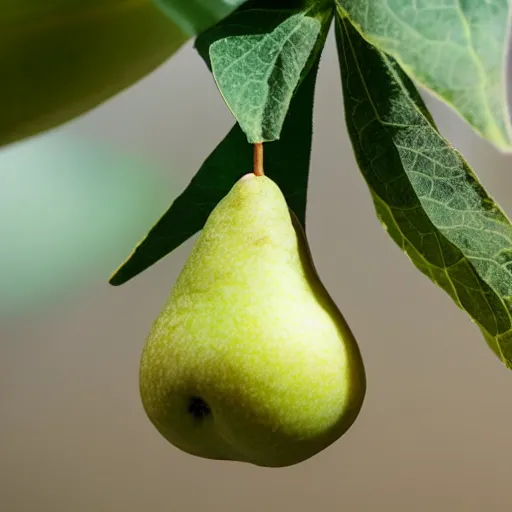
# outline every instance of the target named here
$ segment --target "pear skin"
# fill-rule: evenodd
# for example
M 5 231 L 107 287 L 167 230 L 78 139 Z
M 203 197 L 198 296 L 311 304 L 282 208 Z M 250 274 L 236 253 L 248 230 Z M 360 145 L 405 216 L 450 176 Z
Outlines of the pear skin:
M 342 436 L 356 420 L 362 406 L 366 390 L 365 370 L 358 345 L 343 316 L 329 295 L 315 270 L 305 235 L 278 186 L 268 177 L 249 174 L 240 179 L 212 212 L 199 236 L 162 312 L 153 325 L 142 354 L 140 370 L 140 389 L 143 406 L 151 422 L 170 443 L 185 452 L 202 458 L 245 462 L 266 467 L 285 467 L 304 461 L 328 447 Z

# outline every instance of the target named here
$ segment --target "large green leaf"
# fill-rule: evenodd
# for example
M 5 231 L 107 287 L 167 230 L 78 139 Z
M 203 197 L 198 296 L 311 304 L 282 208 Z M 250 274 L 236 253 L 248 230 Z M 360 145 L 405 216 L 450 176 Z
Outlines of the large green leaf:
M 333 3 L 324 1 L 313 3 L 309 0 L 258 0 L 249 2 L 233 14 L 199 37 L 196 44 L 203 52 L 209 51 L 211 69 L 221 94 L 250 143 L 263 142 L 278 140 L 294 92 L 323 48 L 333 14 Z
M 463 158 L 440 134 L 413 84 L 395 61 L 365 41 L 347 19 L 341 15 L 335 23 L 343 84 L 346 121 L 359 166 L 371 192 L 379 219 L 392 237 L 420 270 L 449 294 L 458 306 L 464 309 L 479 326 L 491 348 L 508 367 L 512 368 L 512 224 L 489 196 Z
M 211 26 L 212 26 L 227 16 L 239 6 L 243 4 L 246 0 L 155 0 L 156 4 L 160 6 L 180 27 L 184 32 L 191 36 L 199 34 Z
M 169 18 L 148 0 L 0 0 L 0 146 L 54 127 L 95 107 L 152 71 L 169 57 L 184 43 L 186 37 Z
M 409 75 L 453 107 L 481 135 L 491 141 L 500 149 L 511 150 L 512 133 L 507 105 L 506 72 L 506 57 L 508 42 L 509 0 L 390 0 L 386 1 L 366 0 L 337 0 L 339 6 L 348 14 L 350 19 L 370 42 L 395 58 Z
M 212 210 L 231 188 L 237 179 L 252 169 L 252 148 L 239 126 L 235 125 L 229 133 L 208 158 L 184 192 L 175 200 L 169 209 L 125 262 L 112 276 L 110 283 L 114 285 L 121 285 L 145 270 L 175 249 L 202 228 Z M 318 61 L 302 83 L 293 100 L 279 141 L 265 145 L 265 173 L 278 183 L 286 198 L 289 206 L 295 213 L 301 222 L 305 226 L 306 199 L 312 138 L 312 125 L 314 90 L 318 65 Z

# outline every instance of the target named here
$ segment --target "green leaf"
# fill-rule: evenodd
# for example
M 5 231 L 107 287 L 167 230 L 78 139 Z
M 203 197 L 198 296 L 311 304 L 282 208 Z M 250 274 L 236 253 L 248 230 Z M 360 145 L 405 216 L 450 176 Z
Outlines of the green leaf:
M 511 319 L 512 277 L 512 224 L 489 196 L 463 158 L 440 134 L 413 84 L 395 61 L 365 41 L 347 19 L 340 16 L 335 24 L 343 85 L 346 122 L 359 166 L 371 192 L 378 217 L 391 236 L 421 271 L 449 294 L 458 306 L 464 309 L 479 326 L 491 348 L 508 367 L 512 369 L 512 323 Z
M 394 57 L 408 74 L 451 106 L 481 135 L 503 150 L 510 150 L 512 146 L 512 132 L 507 102 L 506 73 L 506 57 L 508 42 L 508 26 L 510 21 L 508 0 L 390 0 L 386 1 L 364 0 L 337 0 L 338 6 L 346 12 L 353 23 L 372 44 Z
M 321 51 L 332 19 L 333 4 L 311 4 L 302 0 L 291 1 L 260 1 L 250 2 L 218 25 L 198 38 L 197 47 L 203 49 L 209 48 L 210 65 L 219 90 L 250 143 L 275 141 L 279 139 L 284 120 L 294 93 L 301 80 L 307 73 Z
M 0 0 L 0 112 L 0 146 L 42 132 L 74 118 L 97 106 L 152 71 L 167 59 L 185 42 L 186 38 L 176 25 L 149 0 Z
M 183 31 L 190 36 L 194 36 L 217 23 L 230 14 L 238 7 L 243 4 L 246 0 L 155 0 L 156 4 L 160 6 L 174 21 Z
M 111 285 L 121 285 L 145 270 L 175 249 L 202 228 L 212 210 L 242 175 L 252 170 L 252 150 L 239 126 L 235 125 L 204 163 L 187 188 L 176 200 L 130 256 L 113 275 L 110 280 Z M 306 199 L 312 138 L 312 128 L 314 89 L 318 66 L 318 61 L 302 83 L 293 100 L 284 125 L 281 140 L 265 145 L 265 173 L 279 185 L 285 196 L 289 206 L 305 226 Z

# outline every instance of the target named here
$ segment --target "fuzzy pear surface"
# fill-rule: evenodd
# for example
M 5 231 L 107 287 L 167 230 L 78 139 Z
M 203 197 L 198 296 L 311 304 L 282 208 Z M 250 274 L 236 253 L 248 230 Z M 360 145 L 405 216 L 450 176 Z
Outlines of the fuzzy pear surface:
M 314 268 L 304 232 L 289 210 L 285 198 L 276 184 L 267 177 L 248 174 L 240 179 L 211 213 L 160 315 L 154 323 L 142 354 L 140 370 L 140 389 L 143 406 L 151 422 L 168 441 L 184 452 L 204 458 L 245 462 L 267 467 L 284 467 L 306 460 L 329 446 L 348 430 L 359 414 L 366 390 L 365 370 L 357 343 L 345 320 L 322 284 Z

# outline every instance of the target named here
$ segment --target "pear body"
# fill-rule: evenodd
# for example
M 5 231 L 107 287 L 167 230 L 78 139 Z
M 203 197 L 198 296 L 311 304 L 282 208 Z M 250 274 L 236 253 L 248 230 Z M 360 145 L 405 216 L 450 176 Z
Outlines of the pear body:
M 142 354 L 140 373 L 141 398 L 148 417 L 166 439 L 182 451 L 204 458 L 241 461 L 268 467 L 284 467 L 308 459 L 334 442 L 352 425 L 362 406 L 366 388 L 365 371 L 358 345 L 343 317 L 323 286 L 314 268 L 304 233 L 290 211 L 278 186 L 269 177 L 251 175 L 242 177 L 211 213 L 188 259 L 162 312 L 153 325 Z

